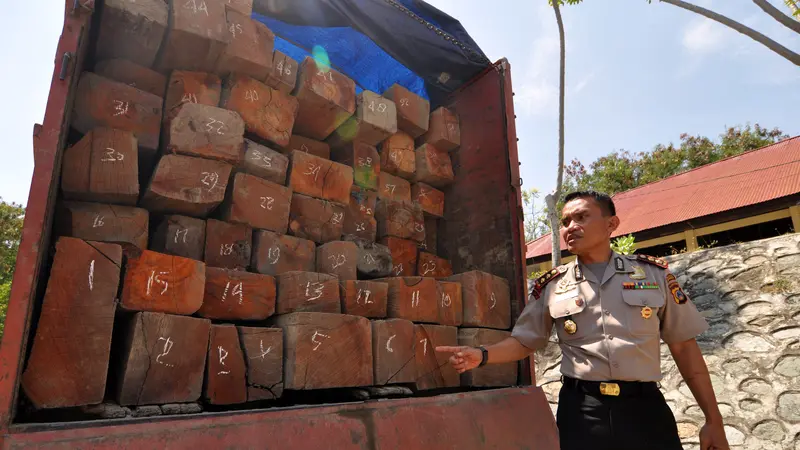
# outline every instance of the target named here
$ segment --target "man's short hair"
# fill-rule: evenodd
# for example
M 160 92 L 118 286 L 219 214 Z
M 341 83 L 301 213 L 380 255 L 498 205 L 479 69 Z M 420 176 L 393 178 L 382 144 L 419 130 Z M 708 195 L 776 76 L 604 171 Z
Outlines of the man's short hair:
M 565 204 L 575 199 L 593 199 L 599 206 L 605 216 L 616 216 L 616 210 L 615 205 L 611 197 L 607 194 L 591 190 L 585 191 L 577 191 L 567 194 L 564 202 Z

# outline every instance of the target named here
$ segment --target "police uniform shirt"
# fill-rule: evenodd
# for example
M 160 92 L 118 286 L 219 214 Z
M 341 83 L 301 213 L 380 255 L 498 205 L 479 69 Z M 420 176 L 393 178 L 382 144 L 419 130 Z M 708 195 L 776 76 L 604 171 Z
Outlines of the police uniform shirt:
M 533 350 L 545 347 L 554 323 L 562 352 L 561 371 L 563 375 L 590 381 L 660 381 L 662 377 L 660 366 L 660 338 L 668 344 L 681 342 L 695 337 L 707 329 L 708 325 L 689 298 L 685 295 L 663 260 L 641 256 L 623 256 L 613 253 L 600 281 L 590 270 L 585 270 L 575 261 L 559 267 L 545 285 L 537 284 L 541 291 L 534 292 L 538 299 L 532 297 L 515 325 L 512 334 L 521 344 Z

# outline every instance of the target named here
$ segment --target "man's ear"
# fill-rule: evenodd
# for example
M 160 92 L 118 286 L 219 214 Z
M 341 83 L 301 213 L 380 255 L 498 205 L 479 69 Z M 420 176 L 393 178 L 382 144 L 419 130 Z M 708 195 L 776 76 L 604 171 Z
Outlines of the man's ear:
M 620 224 L 620 219 L 616 216 L 612 216 L 609 221 L 609 234 L 613 234 L 619 226 Z

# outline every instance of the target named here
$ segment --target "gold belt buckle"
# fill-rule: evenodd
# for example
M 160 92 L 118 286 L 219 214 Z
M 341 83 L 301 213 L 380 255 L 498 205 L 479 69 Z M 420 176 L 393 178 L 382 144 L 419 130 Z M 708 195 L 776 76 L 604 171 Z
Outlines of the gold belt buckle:
M 600 393 L 603 395 L 614 396 L 618 396 L 620 393 L 620 386 L 616 383 L 612 383 L 600 382 Z

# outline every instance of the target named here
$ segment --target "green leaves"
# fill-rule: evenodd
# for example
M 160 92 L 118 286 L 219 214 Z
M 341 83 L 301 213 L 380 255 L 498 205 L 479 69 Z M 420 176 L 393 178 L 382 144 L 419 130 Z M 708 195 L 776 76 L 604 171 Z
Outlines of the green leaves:
M 0 199 L 0 284 L 10 282 L 12 278 L 18 249 L 20 240 L 25 211 L 23 207 L 14 203 L 7 203 Z
M 623 236 L 612 240 L 611 245 L 612 250 L 620 254 L 626 255 L 630 255 L 634 253 L 636 249 L 635 239 L 633 235 L 629 235 L 627 236 Z

